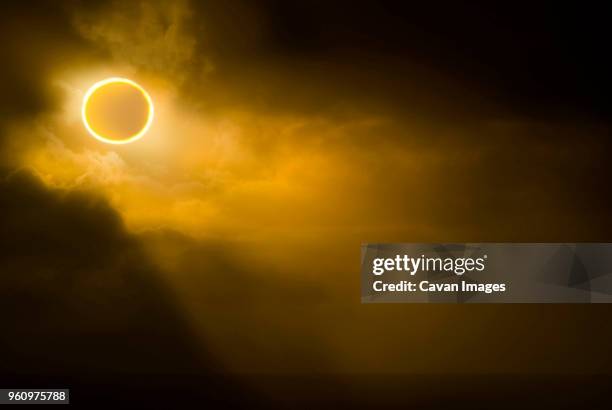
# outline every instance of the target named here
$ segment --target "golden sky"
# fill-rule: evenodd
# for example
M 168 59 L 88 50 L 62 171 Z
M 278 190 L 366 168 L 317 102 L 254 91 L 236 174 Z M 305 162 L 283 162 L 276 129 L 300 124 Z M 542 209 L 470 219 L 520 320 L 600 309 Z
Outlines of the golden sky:
M 553 359 L 583 341 L 579 333 L 597 325 L 582 310 L 574 311 L 575 324 L 547 321 L 566 308 L 427 306 L 360 306 L 359 301 L 359 255 L 361 242 L 544 241 L 609 240 L 610 217 L 603 173 L 609 150 L 607 123 L 596 117 L 517 110 L 509 93 L 467 74 L 459 64 L 449 71 L 421 56 L 424 46 L 412 54 L 378 53 L 378 44 L 354 43 L 290 52 L 266 11 L 240 2 L 230 9 L 215 1 L 206 7 L 186 2 L 113 2 L 67 3 L 64 7 L 19 14 L 20 20 L 3 24 L 3 35 L 21 38 L 7 43 L 8 66 L 4 68 L 12 80 L 2 102 L 2 163 L 4 169 L 29 169 L 50 192 L 77 193 L 101 199 L 118 215 L 128 235 L 141 244 L 168 291 L 176 300 L 203 350 L 209 350 L 227 369 L 239 371 L 301 371 L 438 373 L 468 368 L 475 372 L 590 370 L 598 368 L 599 359 L 584 352 L 561 364 Z M 81 102 L 89 86 L 107 77 L 128 77 L 143 86 L 154 100 L 155 120 L 143 139 L 123 146 L 108 145 L 89 137 L 81 121 Z M 479 346 L 487 356 L 475 363 L 464 352 Z M 567 344 L 548 345 L 562 335 Z M 527 337 L 532 346 L 515 349 Z M 542 358 L 537 348 L 547 349 L 551 356 Z M 544 320 L 545 327 L 530 326 Z

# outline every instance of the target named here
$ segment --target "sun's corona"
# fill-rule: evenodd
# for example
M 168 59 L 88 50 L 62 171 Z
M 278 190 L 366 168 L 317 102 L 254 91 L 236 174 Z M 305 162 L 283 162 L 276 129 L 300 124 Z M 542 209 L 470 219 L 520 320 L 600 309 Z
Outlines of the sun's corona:
M 140 139 L 147 133 L 153 121 L 154 109 L 152 100 L 148 93 L 138 84 L 131 80 L 123 78 L 113 77 L 95 83 L 84 95 L 82 107 L 82 119 L 85 127 L 92 136 L 101 142 L 113 144 L 127 144 Z

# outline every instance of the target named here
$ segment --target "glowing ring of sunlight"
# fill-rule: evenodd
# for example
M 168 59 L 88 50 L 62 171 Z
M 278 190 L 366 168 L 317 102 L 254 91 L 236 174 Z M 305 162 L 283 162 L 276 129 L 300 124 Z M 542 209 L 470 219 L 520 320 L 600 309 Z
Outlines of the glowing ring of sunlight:
M 91 86 L 84 96 L 81 113 L 84 126 L 91 135 L 98 140 L 105 143 L 116 144 L 125 144 L 133 142 L 143 137 L 144 135 L 149 129 L 152 123 L 154 115 L 154 108 L 152 100 L 148 93 L 140 85 L 133 81 L 125 78 L 113 77 L 98 82 Z M 136 133 L 126 138 L 120 139 L 112 139 L 99 134 L 90 125 L 86 113 L 89 100 L 92 94 L 102 87 L 109 84 L 127 84 L 138 90 L 144 98 L 148 107 L 147 119 L 143 127 Z

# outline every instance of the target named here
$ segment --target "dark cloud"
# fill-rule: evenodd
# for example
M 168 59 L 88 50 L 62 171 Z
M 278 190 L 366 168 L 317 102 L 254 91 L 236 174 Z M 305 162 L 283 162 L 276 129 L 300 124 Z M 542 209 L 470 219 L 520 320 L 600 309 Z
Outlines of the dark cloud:
M 0 217 L 2 232 L 0 243 L 1 248 L 3 317 L 5 328 L 2 338 L 5 349 L 11 352 L 11 359 L 3 361 L 6 371 L 12 368 L 13 372 L 70 370 L 72 366 L 94 370 L 137 371 L 149 368 L 185 370 L 197 366 L 198 360 L 190 346 L 188 328 L 176 311 L 170 295 L 164 291 L 157 273 L 143 256 L 135 239 L 127 233 L 118 215 L 103 199 L 86 193 L 47 190 L 40 181 L 26 171 L 20 171 L 3 177 L 0 187 L 0 201 L 3 211 Z
M 4 40 L 0 56 L 4 62 L 0 70 L 3 80 L 3 90 L 0 94 L 0 131 L 9 122 L 21 119 L 25 116 L 37 114 L 56 107 L 58 96 L 56 91 L 48 82 L 48 77 L 51 72 L 67 64 L 77 64 L 82 53 L 87 53 L 86 43 L 72 28 L 70 12 L 64 5 L 48 1 L 41 1 L 34 7 L 28 7 L 17 2 L 9 2 L 3 5 L 3 11 L 0 17 L 0 35 Z M 66 61 L 67 54 L 73 58 L 70 63 Z
M 238 389 L 234 381 L 212 379 L 212 374 L 224 369 L 210 358 L 201 344 L 196 344 L 192 331 L 176 304 L 173 296 L 164 285 L 159 272 L 145 256 L 138 240 L 126 231 L 118 214 L 99 196 L 86 192 L 49 190 L 30 172 L 23 170 L 3 175 L 0 184 L 0 267 L 0 298 L 2 302 L 0 346 L 4 357 L 0 366 L 0 381 L 10 383 L 78 386 L 75 401 L 87 399 L 105 401 L 127 399 L 142 403 L 187 400 L 176 396 L 190 392 L 198 397 L 232 402 Z M 155 399 L 138 396 L 138 390 L 148 385 L 156 390 L 162 383 L 165 389 Z M 194 390 L 194 383 L 203 385 Z M 123 382 L 132 389 L 122 388 Z
M 609 76 L 610 62 L 604 53 L 610 33 L 605 6 L 582 7 L 558 6 L 552 11 L 547 3 L 531 4 L 478 2 L 468 5 L 437 1 L 424 4 L 401 4 L 391 1 L 286 2 L 272 0 L 255 3 L 241 0 L 225 7 L 223 2 L 194 2 L 193 8 L 204 29 L 204 41 L 198 42 L 216 60 L 219 68 L 203 88 L 213 87 L 220 79 L 225 88 L 234 81 L 241 82 L 238 87 L 220 92 L 227 98 L 241 91 L 278 109 L 328 107 L 345 99 L 357 105 L 374 98 L 376 106 L 391 106 L 404 115 L 449 121 L 464 119 L 506 118 L 563 122 L 580 120 L 609 121 L 612 112 L 608 96 L 612 86 Z M 284 93 L 273 93 L 278 86 Z M 243 94 L 235 99 L 244 101 Z

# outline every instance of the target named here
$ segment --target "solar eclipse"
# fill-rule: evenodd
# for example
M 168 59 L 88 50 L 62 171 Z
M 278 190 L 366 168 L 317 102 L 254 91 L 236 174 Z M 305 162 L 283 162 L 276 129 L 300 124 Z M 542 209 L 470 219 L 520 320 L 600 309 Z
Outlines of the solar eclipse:
M 113 77 L 98 82 L 89 88 L 84 97 L 82 105 L 82 119 L 85 127 L 91 136 L 102 142 L 112 144 L 127 144 L 138 140 L 144 136 L 151 126 L 154 115 L 154 109 L 151 97 L 140 85 L 129 79 Z

